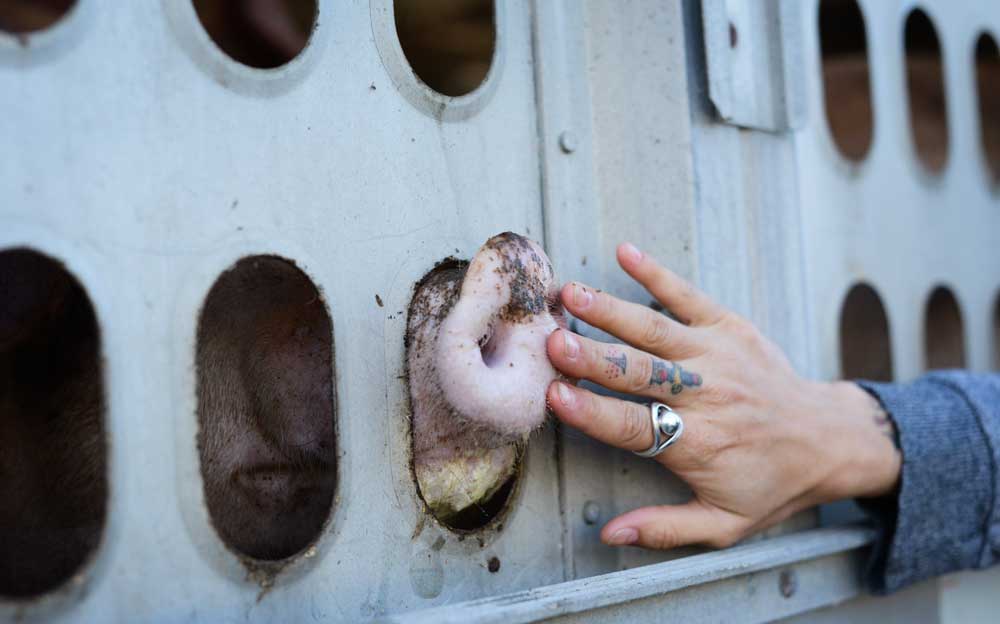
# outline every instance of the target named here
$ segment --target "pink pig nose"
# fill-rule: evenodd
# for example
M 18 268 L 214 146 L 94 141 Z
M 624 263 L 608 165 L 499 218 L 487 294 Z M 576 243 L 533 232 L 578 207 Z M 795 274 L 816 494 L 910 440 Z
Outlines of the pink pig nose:
M 551 263 L 538 243 L 508 231 L 489 239 L 477 252 L 466 272 L 457 301 L 442 323 L 438 336 L 435 361 L 444 398 L 459 416 L 505 436 L 521 436 L 540 426 L 546 418 L 545 389 L 559 374 L 547 359 L 545 343 L 547 336 L 565 322 Z

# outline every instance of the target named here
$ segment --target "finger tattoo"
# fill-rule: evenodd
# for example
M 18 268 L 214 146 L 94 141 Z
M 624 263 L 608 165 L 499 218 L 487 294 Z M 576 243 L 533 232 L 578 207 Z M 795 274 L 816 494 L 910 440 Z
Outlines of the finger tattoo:
M 664 361 L 654 357 L 652 360 L 652 371 L 649 383 L 652 385 L 663 385 L 669 383 L 671 390 L 671 394 L 679 394 L 686 387 L 697 387 L 702 385 L 703 381 L 701 375 L 693 372 L 686 371 L 678 364 Z
M 613 353 L 603 357 L 610 365 L 607 370 L 607 373 L 609 377 L 615 378 L 626 373 L 627 367 L 627 358 L 625 354 L 616 355 Z

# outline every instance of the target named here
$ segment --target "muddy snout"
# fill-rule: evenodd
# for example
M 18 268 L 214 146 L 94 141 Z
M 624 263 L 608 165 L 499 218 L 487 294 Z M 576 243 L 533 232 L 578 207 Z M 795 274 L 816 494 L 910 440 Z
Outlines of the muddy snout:
M 439 266 L 418 285 L 408 318 L 408 364 L 413 425 L 414 468 L 423 499 L 439 519 L 452 517 L 469 507 L 480 506 L 503 487 L 516 471 L 517 458 L 529 434 L 545 421 L 547 385 L 560 376 L 548 360 L 545 344 L 549 333 L 565 324 L 553 267 L 540 244 L 517 234 L 507 232 L 490 238 L 468 263 L 458 261 Z

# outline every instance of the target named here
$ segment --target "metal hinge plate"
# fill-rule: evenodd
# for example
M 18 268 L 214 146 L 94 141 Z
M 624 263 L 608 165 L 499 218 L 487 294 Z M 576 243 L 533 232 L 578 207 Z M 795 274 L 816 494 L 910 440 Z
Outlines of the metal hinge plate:
M 702 0 L 702 4 L 709 96 L 723 121 L 737 126 L 774 132 L 783 132 L 800 128 L 806 120 L 806 96 L 803 78 L 803 46 L 801 30 L 802 1 L 798 0 Z

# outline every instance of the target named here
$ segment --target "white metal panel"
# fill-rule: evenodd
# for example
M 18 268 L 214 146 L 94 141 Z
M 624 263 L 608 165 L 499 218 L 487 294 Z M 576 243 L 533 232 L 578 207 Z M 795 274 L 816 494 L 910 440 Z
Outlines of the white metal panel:
M 695 220 L 687 92 L 687 76 L 683 12 L 680 4 L 647 0 L 615 4 L 597 0 L 585 3 L 561 2 L 564 12 L 583 28 L 584 37 L 572 41 L 577 62 L 571 81 L 585 85 L 592 133 L 589 142 L 593 163 L 591 175 L 597 227 L 587 247 L 560 250 L 566 260 L 560 268 L 563 279 L 586 279 L 613 294 L 646 304 L 651 296 L 620 270 L 615 260 L 615 247 L 626 239 L 657 256 L 682 275 L 692 275 Z M 677 502 L 690 496 L 686 488 L 659 465 L 589 440 L 578 432 L 564 429 L 560 438 L 565 511 L 571 554 L 569 578 L 578 578 L 691 554 L 691 549 L 666 552 L 611 548 L 598 540 L 599 528 L 617 514 L 645 505 Z M 572 212 L 562 218 L 564 223 L 572 219 L 574 228 L 591 229 Z M 597 339 L 611 338 L 580 323 L 578 330 Z M 562 232 L 549 225 L 549 238 L 555 240 Z M 595 516 L 589 523 L 584 516 L 585 507 Z M 546 210 L 547 224 L 556 221 L 548 216 L 559 209 Z
M 819 369 L 823 377 L 836 377 L 839 372 L 837 333 L 841 303 L 851 285 L 864 279 L 874 285 L 883 299 L 889 320 L 896 378 L 906 380 L 923 372 L 923 313 L 927 298 L 935 285 L 944 283 L 954 290 L 964 318 L 965 340 L 970 368 L 984 370 L 990 367 L 990 313 L 1000 287 L 1000 197 L 989 183 L 980 145 L 972 56 L 976 38 L 984 27 L 998 28 L 1000 14 L 979 2 L 921 1 L 937 27 L 943 53 L 950 145 L 948 163 L 940 176 L 934 177 L 923 169 L 912 145 L 904 68 L 903 26 L 907 13 L 918 4 L 907 1 L 861 1 L 868 29 L 875 131 L 870 153 L 860 165 L 851 164 L 838 153 L 825 125 L 822 78 L 818 71 L 806 72 L 812 108 L 818 112 L 807 130 L 799 134 L 796 145 L 800 183 L 810 305 L 813 310 Z M 807 53 L 815 69 L 820 64 L 816 35 L 807 36 Z M 804 11 L 803 31 L 815 32 L 815 1 L 813 9 Z
M 403 351 L 405 313 L 414 282 L 445 255 L 469 256 L 486 237 L 509 228 L 545 241 L 562 279 L 585 279 L 635 301 L 649 298 L 613 265 L 614 244 L 629 238 L 761 326 L 805 373 L 826 378 L 837 375 L 838 294 L 862 277 L 876 284 L 888 305 L 898 377 L 909 378 L 921 371 L 922 307 L 931 286 L 941 280 L 954 286 L 966 320 L 966 340 L 974 369 L 988 365 L 988 313 L 999 286 L 1000 198 L 988 185 L 980 155 L 968 49 L 981 25 L 1000 33 L 1000 17 L 973 0 L 924 2 L 940 29 L 947 67 L 952 154 L 944 176 L 933 181 L 919 169 L 910 144 L 900 46 L 908 0 L 863 0 L 871 33 L 900 33 L 870 38 L 876 117 L 873 151 L 860 167 L 842 160 L 825 131 L 814 0 L 802 7 L 800 36 L 805 50 L 801 73 L 785 70 L 786 87 L 806 93 L 808 116 L 798 135 L 745 131 L 719 122 L 710 103 L 700 4 L 644 0 L 626 3 L 514 0 L 498 3 L 498 56 L 482 89 L 456 100 L 434 94 L 415 81 L 396 42 L 389 0 L 320 3 L 319 26 L 303 55 L 281 70 L 252 70 L 232 62 L 214 47 L 186 2 L 81 0 L 71 16 L 23 43 L 0 34 L 0 133 L 9 145 L 0 167 L 0 248 L 26 244 L 65 262 L 87 289 L 101 324 L 110 408 L 112 500 L 104 544 L 91 566 L 65 588 L 33 603 L 0 605 L 0 617 L 75 620 L 272 620 L 292 617 L 352 621 L 542 586 L 686 555 L 606 548 L 597 541 L 598 528 L 613 515 L 640 505 L 682 500 L 686 490 L 655 465 L 598 445 L 571 431 L 545 430 L 531 442 L 519 493 L 501 532 L 462 540 L 422 515 L 409 470 Z M 288 567 L 267 591 L 218 541 L 204 510 L 194 439 L 194 335 L 200 304 L 219 273 L 245 254 L 276 253 L 296 261 L 323 292 L 331 311 L 337 347 L 339 480 L 332 522 L 317 547 Z M 849 598 L 859 590 L 855 566 L 864 539 L 828 540 L 820 554 L 810 532 L 632 572 L 638 578 L 674 579 L 642 594 L 614 593 L 615 576 L 593 580 L 591 593 L 560 593 L 567 585 L 537 590 L 561 615 L 610 621 L 652 617 L 671 607 L 702 621 L 735 613 L 759 622 Z M 812 588 L 792 601 L 773 593 L 777 567 L 795 561 Z M 808 512 L 769 532 L 769 536 L 815 525 Z M 893 603 L 865 600 L 842 613 L 877 613 Z M 502 564 L 491 574 L 485 562 L 495 555 Z
M 497 15 L 499 63 L 482 90 L 462 99 L 463 114 L 430 116 L 398 93 L 383 48 L 396 45 L 389 15 L 372 10 L 367 2 L 319 2 L 319 26 L 302 57 L 275 71 L 238 66 L 213 46 L 188 3 L 81 0 L 78 12 L 52 32 L 29 38 L 26 48 L 4 34 L 0 51 L 0 131 L 6 146 L 0 173 L 0 247 L 25 244 L 65 261 L 86 286 L 100 319 L 109 393 L 111 497 L 107 532 L 96 562 L 80 574 L 81 591 L 59 591 L 31 603 L 0 605 L 0 616 L 77 621 L 276 620 L 292 615 L 346 621 L 563 580 L 553 437 L 545 433 L 532 441 L 517 498 L 501 532 L 463 540 L 424 517 L 410 477 L 402 340 L 412 284 L 448 254 L 468 257 L 489 236 L 508 229 L 542 237 L 530 4 L 506 1 Z M 335 334 L 338 411 L 339 480 L 332 521 L 317 546 L 278 576 L 266 592 L 220 543 L 205 513 L 195 444 L 194 339 L 199 307 L 216 277 L 239 257 L 272 252 L 294 260 L 318 286 L 329 305 Z M 496 555 L 503 565 L 491 574 L 485 562 Z
M 800 180 L 804 253 L 816 371 L 824 379 L 839 376 L 838 329 L 843 299 L 852 285 L 863 280 L 875 286 L 888 314 L 895 377 L 908 381 L 924 372 L 924 309 L 932 288 L 943 283 L 954 291 L 962 313 L 968 368 L 987 371 L 992 361 L 991 317 L 1000 289 L 1000 193 L 989 181 L 980 141 L 973 57 L 975 42 L 982 29 L 1000 29 L 1000 14 L 994 5 L 973 0 L 858 0 L 866 21 L 875 131 L 870 151 L 860 164 L 849 162 L 838 152 L 826 125 L 816 21 L 818 0 L 811 1 L 802 16 L 808 70 L 804 73 L 812 119 L 796 139 L 796 167 Z M 935 24 L 942 49 L 950 142 L 946 169 L 935 178 L 919 162 L 911 137 L 903 42 L 904 21 L 914 7 L 924 8 Z M 989 621 L 961 619 L 959 603 L 968 605 L 971 613 L 985 614 L 978 601 L 990 604 L 990 597 L 963 584 L 941 581 L 932 581 L 892 599 L 864 599 L 825 613 L 815 621 L 893 621 L 892 614 L 909 613 L 929 621 Z M 907 594 L 911 603 L 925 605 L 918 611 L 906 610 Z
M 675 561 L 607 574 L 533 590 L 503 595 L 384 619 L 399 624 L 455 624 L 473 621 L 488 624 L 517 624 L 542 621 L 564 622 L 581 620 L 603 622 L 658 621 L 665 617 L 701 621 L 759 622 L 841 601 L 854 595 L 859 562 L 855 550 L 869 543 L 872 537 L 871 530 L 857 528 L 817 529 L 797 536 L 785 536 L 724 551 L 702 554 Z

